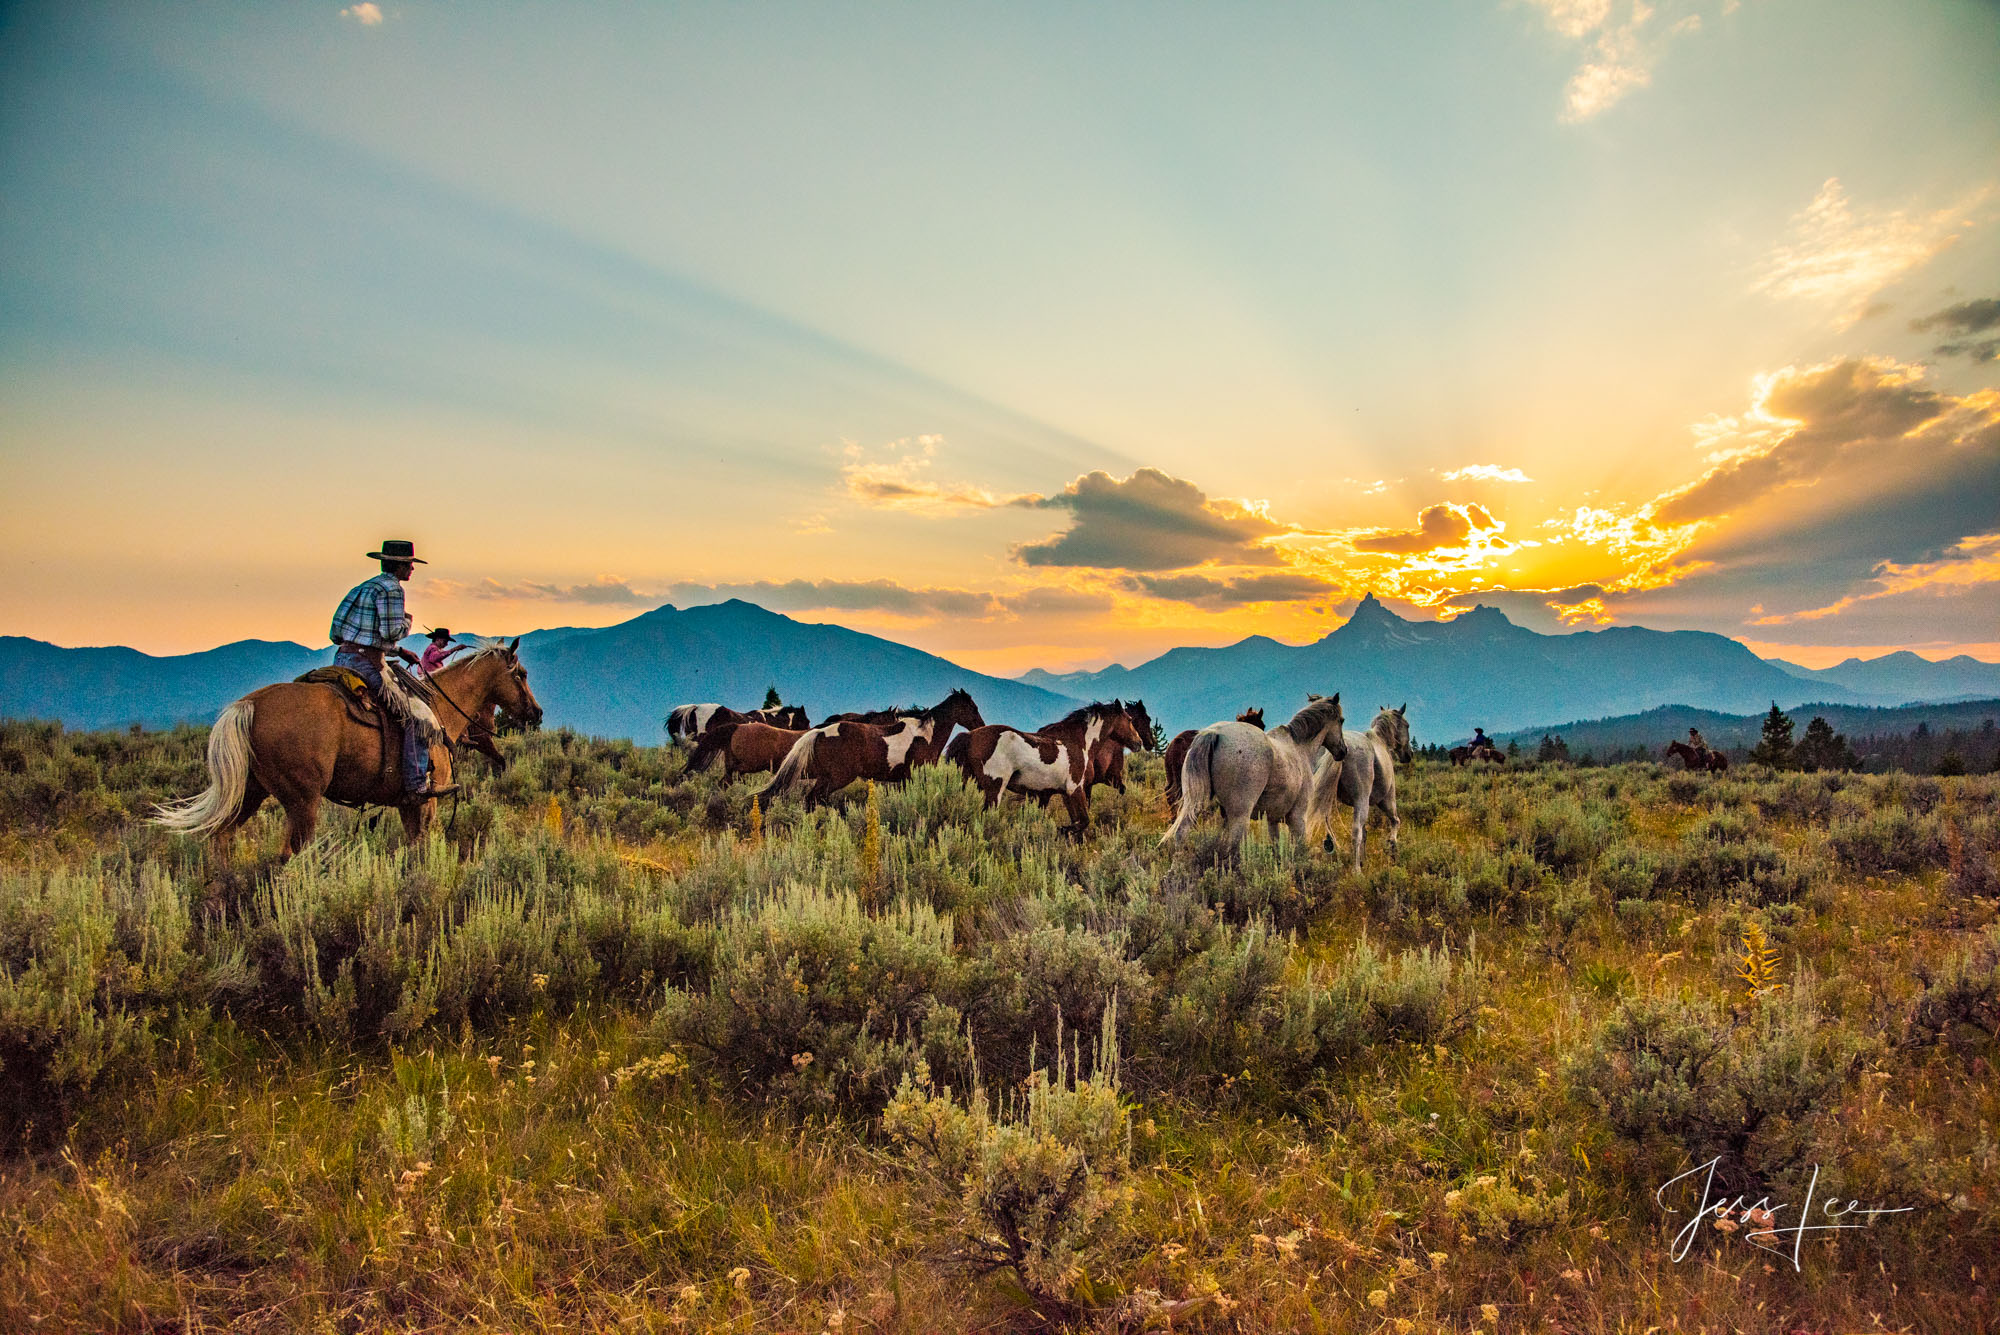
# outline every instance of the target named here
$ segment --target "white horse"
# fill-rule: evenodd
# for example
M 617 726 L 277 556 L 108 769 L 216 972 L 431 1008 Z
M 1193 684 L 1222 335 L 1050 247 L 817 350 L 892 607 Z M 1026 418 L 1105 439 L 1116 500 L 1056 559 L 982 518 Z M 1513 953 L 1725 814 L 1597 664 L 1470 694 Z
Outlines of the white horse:
M 1353 808 L 1353 865 L 1357 871 L 1361 867 L 1366 823 L 1372 807 L 1380 807 L 1386 817 L 1391 857 L 1397 852 L 1400 821 L 1396 803 L 1395 763 L 1409 764 L 1413 756 L 1404 705 L 1395 709 L 1382 708 L 1366 732 L 1346 732 L 1345 760 L 1333 761 L 1330 755 L 1320 758 L 1313 775 L 1311 808 L 1314 821 L 1324 819 L 1328 828 L 1325 845 L 1329 852 L 1335 849 L 1331 829 L 1336 800 Z
M 1225 821 L 1225 851 L 1236 852 L 1254 815 L 1265 818 L 1274 830 L 1283 821 L 1301 842 L 1308 838 L 1316 752 L 1325 749 L 1318 763 L 1338 768 L 1347 751 L 1338 693 L 1329 697 L 1311 696 L 1309 704 L 1288 722 L 1267 732 L 1249 724 L 1235 721 L 1212 724 L 1197 735 L 1182 764 L 1182 798 L 1177 818 L 1161 842 L 1181 842 L 1213 800 L 1219 804 Z

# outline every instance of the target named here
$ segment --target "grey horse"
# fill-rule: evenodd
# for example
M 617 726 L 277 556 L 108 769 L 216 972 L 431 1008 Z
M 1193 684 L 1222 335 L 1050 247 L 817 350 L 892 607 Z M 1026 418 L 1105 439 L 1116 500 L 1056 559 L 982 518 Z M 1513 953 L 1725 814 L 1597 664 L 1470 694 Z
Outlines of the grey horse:
M 1346 754 L 1341 762 L 1322 756 L 1313 775 L 1311 810 L 1314 822 L 1323 818 L 1329 828 L 1324 842 L 1328 851 L 1335 849 L 1331 829 L 1336 800 L 1353 808 L 1353 865 L 1357 871 L 1361 867 L 1365 829 L 1371 807 L 1380 807 L 1386 818 L 1391 856 L 1397 851 L 1400 820 L 1396 803 L 1395 765 L 1411 763 L 1412 751 L 1405 705 L 1394 709 L 1382 708 L 1366 732 L 1345 733 Z
M 1253 815 L 1265 818 L 1273 828 L 1285 822 L 1301 842 L 1307 839 L 1315 753 L 1324 750 L 1320 763 L 1338 766 L 1346 751 L 1338 693 L 1329 697 L 1311 696 L 1309 704 L 1288 722 L 1267 732 L 1249 724 L 1235 721 L 1212 724 L 1197 735 L 1182 764 L 1182 798 L 1177 818 L 1161 842 L 1181 842 L 1213 800 L 1219 804 L 1225 821 L 1225 851 L 1232 854 L 1239 848 Z

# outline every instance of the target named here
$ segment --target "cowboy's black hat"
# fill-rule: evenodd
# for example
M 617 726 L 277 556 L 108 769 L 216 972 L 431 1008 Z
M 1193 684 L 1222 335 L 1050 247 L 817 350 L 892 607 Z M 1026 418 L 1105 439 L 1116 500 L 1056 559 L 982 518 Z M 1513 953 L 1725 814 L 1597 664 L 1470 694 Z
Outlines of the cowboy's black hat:
M 382 542 L 381 549 L 366 554 L 369 558 L 385 561 L 404 561 L 420 564 L 427 564 L 428 562 L 414 555 L 414 545 L 410 540 L 390 539 Z
M 438 627 L 428 631 L 428 638 L 440 642 L 449 641 L 452 633 L 448 628 Z

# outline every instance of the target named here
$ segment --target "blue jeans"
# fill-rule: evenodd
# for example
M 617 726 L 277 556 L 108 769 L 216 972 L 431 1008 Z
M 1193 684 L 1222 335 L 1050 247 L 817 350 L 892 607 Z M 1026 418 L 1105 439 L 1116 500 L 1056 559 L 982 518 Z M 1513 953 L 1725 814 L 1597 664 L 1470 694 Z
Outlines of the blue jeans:
M 430 768 L 429 748 L 420 739 L 418 725 L 414 719 L 404 719 L 402 725 L 401 771 L 406 793 L 420 792 L 426 787 Z M 380 702 L 384 700 L 382 676 L 373 663 L 365 657 L 345 652 L 337 652 L 334 665 L 354 672 L 366 681 Z

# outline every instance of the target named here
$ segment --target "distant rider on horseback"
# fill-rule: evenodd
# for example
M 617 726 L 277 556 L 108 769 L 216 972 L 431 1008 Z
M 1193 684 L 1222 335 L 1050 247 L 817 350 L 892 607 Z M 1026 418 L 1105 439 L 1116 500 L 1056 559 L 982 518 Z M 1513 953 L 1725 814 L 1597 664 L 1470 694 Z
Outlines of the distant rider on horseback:
M 390 653 L 413 665 L 421 660 L 398 643 L 412 629 L 401 585 L 412 577 L 415 565 L 427 562 L 415 557 L 413 543 L 407 540 L 384 540 L 380 550 L 366 554 L 380 562 L 382 571 L 351 589 L 341 601 L 331 623 L 330 638 L 337 647 L 335 666 L 354 672 L 367 682 L 388 715 L 402 724 L 401 775 L 407 801 L 413 803 L 450 794 L 456 785 L 430 785 L 430 747 L 440 731 L 427 705 L 406 693 L 390 674 L 387 658 Z
M 1696 727 L 1690 725 L 1688 746 L 1699 756 L 1706 758 L 1710 753 L 1710 749 L 1702 735 Z

